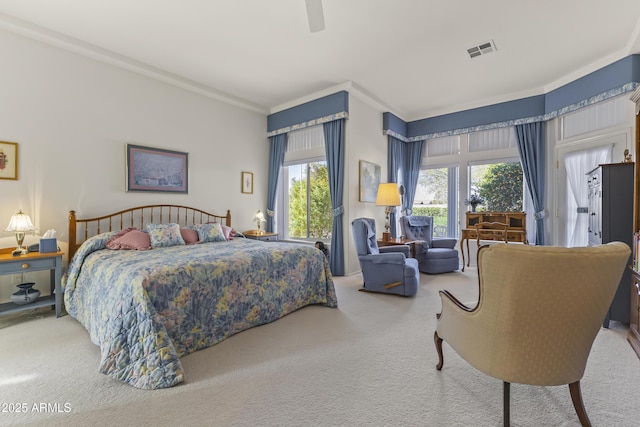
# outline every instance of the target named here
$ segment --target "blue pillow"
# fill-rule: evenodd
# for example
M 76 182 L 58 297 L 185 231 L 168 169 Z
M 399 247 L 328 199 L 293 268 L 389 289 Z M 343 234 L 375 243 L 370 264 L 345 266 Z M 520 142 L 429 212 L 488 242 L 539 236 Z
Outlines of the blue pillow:
M 152 247 L 154 248 L 175 246 L 180 245 L 185 245 L 185 242 L 181 234 L 179 225 L 175 223 L 169 224 L 148 224 L 147 227 Z
M 226 241 L 226 239 L 219 223 L 208 223 L 204 224 L 193 225 L 196 231 L 197 231 L 200 242 L 215 242 Z

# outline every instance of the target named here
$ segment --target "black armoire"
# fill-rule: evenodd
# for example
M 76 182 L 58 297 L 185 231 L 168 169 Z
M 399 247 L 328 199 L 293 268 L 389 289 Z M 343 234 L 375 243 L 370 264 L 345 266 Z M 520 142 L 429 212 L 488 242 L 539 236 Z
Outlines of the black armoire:
M 632 249 L 632 239 L 634 231 L 633 222 L 634 196 L 634 163 L 618 163 L 616 164 L 603 164 L 587 173 L 589 189 L 589 246 L 617 241 L 625 242 Z M 625 268 L 623 275 L 603 325 L 608 328 L 610 319 L 629 324 L 630 319 L 630 301 L 629 284 L 631 280 L 629 268 Z M 630 255 L 629 264 L 632 260 Z

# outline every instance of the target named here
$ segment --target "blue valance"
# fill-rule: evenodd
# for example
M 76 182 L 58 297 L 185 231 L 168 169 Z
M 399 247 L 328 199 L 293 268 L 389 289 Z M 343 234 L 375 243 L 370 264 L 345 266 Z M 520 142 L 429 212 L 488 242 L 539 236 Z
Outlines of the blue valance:
M 543 95 L 539 95 L 419 120 L 406 123 L 391 113 L 383 113 L 383 133 L 405 142 L 411 142 L 434 138 L 468 133 L 550 120 L 591 105 L 636 90 L 640 84 L 640 55 L 629 56 Z
M 347 91 L 341 91 L 336 93 L 272 114 L 267 117 L 267 136 L 270 137 L 276 135 L 290 132 L 296 130 L 341 119 L 348 119 L 349 103 L 349 95 Z

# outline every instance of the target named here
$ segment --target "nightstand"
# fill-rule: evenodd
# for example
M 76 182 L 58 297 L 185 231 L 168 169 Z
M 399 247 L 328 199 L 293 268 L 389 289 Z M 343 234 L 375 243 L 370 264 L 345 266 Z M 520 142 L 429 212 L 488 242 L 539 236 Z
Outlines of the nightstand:
M 410 249 L 410 256 L 415 259 L 416 252 L 415 245 L 418 241 L 414 240 L 410 240 L 405 238 L 392 238 L 387 240 L 381 239 L 376 241 L 379 247 L 387 246 L 404 245 L 408 245 Z
M 12 302 L 0 304 L 0 315 L 7 314 L 48 306 L 55 307 L 56 313 L 56 317 L 60 317 L 62 313 L 62 288 L 61 284 L 62 270 L 62 260 L 63 252 L 42 253 L 38 252 L 31 252 L 27 254 L 16 256 L 12 256 L 11 252 L 13 248 L 0 249 L 0 275 L 18 274 L 46 270 L 50 270 L 50 283 L 51 295 L 41 297 L 33 303 L 23 305 L 19 305 Z
M 249 231 L 242 232 L 246 237 L 251 239 L 265 241 L 277 241 L 278 239 L 278 233 L 268 232 L 260 232 L 260 233 L 256 230 L 249 230 Z

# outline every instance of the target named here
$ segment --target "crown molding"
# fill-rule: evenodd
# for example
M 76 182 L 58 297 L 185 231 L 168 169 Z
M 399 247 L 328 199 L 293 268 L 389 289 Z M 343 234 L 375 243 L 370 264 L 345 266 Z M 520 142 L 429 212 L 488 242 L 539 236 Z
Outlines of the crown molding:
M 19 19 L 0 13 L 0 29 L 65 50 L 70 52 L 143 75 L 163 82 L 243 109 L 267 115 L 269 110 L 265 107 L 174 74 L 133 59 L 48 29 L 43 28 Z

